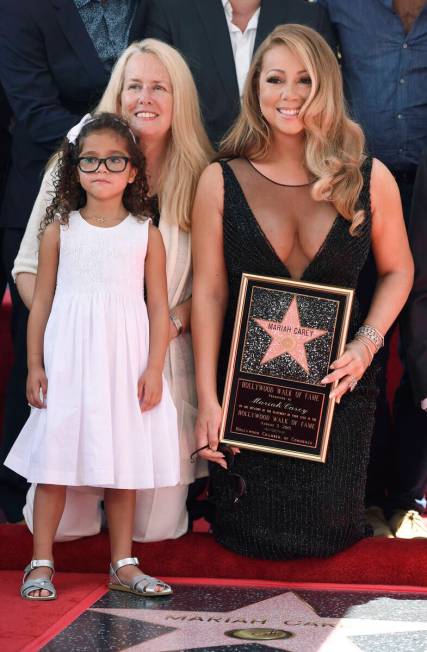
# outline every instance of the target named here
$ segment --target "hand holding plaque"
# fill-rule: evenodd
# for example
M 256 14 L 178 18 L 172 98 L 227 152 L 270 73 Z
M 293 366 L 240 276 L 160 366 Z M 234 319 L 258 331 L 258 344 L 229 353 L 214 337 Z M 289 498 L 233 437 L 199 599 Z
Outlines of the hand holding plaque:
M 321 383 L 328 373 L 330 365 L 344 350 L 353 295 L 352 290 L 275 278 L 243 274 L 234 330 L 223 403 L 223 416 L 219 438 L 226 443 L 244 448 L 320 461 L 325 461 L 335 401 L 329 396 L 333 388 Z

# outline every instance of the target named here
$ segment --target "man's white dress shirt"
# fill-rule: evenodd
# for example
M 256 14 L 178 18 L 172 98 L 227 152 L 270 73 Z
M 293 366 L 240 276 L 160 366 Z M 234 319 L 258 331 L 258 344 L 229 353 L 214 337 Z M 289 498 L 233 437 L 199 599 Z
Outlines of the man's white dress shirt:
M 259 17 L 260 9 L 259 7 L 252 16 L 244 33 L 232 21 L 233 10 L 230 0 L 222 0 L 229 31 L 234 56 L 237 78 L 239 89 L 240 98 L 242 98 L 244 85 L 251 61 L 254 47 Z

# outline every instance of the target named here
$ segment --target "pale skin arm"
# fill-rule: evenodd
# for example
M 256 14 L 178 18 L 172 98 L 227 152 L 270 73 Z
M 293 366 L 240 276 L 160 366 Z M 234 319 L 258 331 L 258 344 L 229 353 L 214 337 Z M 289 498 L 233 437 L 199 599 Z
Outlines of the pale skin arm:
M 22 272 L 17 275 L 16 280 L 16 284 L 18 292 L 23 302 L 29 311 L 31 307 L 34 295 L 36 283 L 36 275 L 28 272 Z
M 223 202 L 223 180 L 220 166 L 216 163 L 209 166 L 201 176 L 196 194 L 193 210 L 192 223 L 193 277 L 193 295 L 191 325 L 196 374 L 196 382 L 199 406 L 195 432 L 197 444 L 197 449 L 209 443 L 210 448 L 200 452 L 200 456 L 217 463 L 226 468 L 226 463 L 223 454 L 217 450 L 221 410 L 216 389 L 217 364 L 221 340 L 224 316 L 228 299 L 228 287 L 223 248 L 223 229 L 222 224 Z
M 51 203 L 51 194 L 54 188 L 54 179 L 56 172 L 56 158 L 45 172 L 38 195 L 34 204 L 17 257 L 14 264 L 14 271 L 17 272 L 16 277 L 16 283 L 17 289 L 26 307 L 30 310 L 34 294 L 38 262 L 36 253 L 39 248 L 39 241 L 38 236 L 40 224 L 45 215 L 47 206 Z
M 149 224 L 148 246 L 145 264 L 145 281 L 147 293 L 147 306 L 150 328 L 148 361 L 146 369 L 139 380 L 137 391 L 142 411 L 147 411 L 159 403 L 162 395 L 162 375 L 167 347 L 169 342 L 169 314 L 167 298 L 166 265 L 165 249 L 161 235 L 157 228 Z
M 30 405 L 40 408 L 44 407 L 44 402 L 40 398 L 40 388 L 44 399 L 46 398 L 48 381 L 44 370 L 43 355 L 43 340 L 47 322 L 49 317 L 55 292 L 59 253 L 59 225 L 56 221 L 47 227 L 41 239 L 39 257 L 39 263 L 35 286 L 35 290 L 28 322 L 27 338 L 28 362 L 27 399 Z
M 401 202 L 398 187 L 390 171 L 379 161 L 374 159 L 371 178 L 372 236 L 372 246 L 378 273 L 377 285 L 365 323 L 375 327 L 384 336 L 394 322 L 407 300 L 413 282 L 414 266 L 403 218 Z M 356 340 L 349 342 L 343 355 L 330 366 L 334 371 L 326 376 L 321 382 L 326 383 L 340 381 L 330 395 L 338 400 L 349 388 L 351 382 L 350 375 L 358 380 L 362 377 L 370 363 L 370 356 L 364 344 Z

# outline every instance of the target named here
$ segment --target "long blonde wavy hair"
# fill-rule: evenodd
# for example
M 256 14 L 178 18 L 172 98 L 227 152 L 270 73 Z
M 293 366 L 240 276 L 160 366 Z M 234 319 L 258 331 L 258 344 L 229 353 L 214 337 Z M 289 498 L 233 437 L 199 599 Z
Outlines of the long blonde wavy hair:
M 314 29 L 296 24 L 278 25 L 258 48 L 247 76 L 240 115 L 221 143 L 219 157 L 225 158 L 239 156 L 258 160 L 263 158 L 270 149 L 272 141 L 271 128 L 261 115 L 259 97 L 259 80 L 265 54 L 277 45 L 284 45 L 301 60 L 311 79 L 311 90 L 299 113 L 305 129 L 305 165 L 309 173 L 317 179 L 312 189 L 313 199 L 330 201 L 341 215 L 351 222 L 350 233 L 354 234 L 364 218 L 364 211 L 358 208 L 358 198 L 363 185 L 363 179 L 360 169 L 366 157 L 364 152 L 365 138 L 359 125 L 349 118 L 346 110 L 340 69 L 334 54 L 324 39 Z
M 166 69 L 170 77 L 173 95 L 173 106 L 171 134 L 166 155 L 158 182 L 157 191 L 162 217 L 177 223 L 182 230 L 188 231 L 191 226 L 191 210 L 199 177 L 213 156 L 213 151 L 202 123 L 197 91 L 190 71 L 182 56 L 172 47 L 155 39 L 146 39 L 132 44 L 124 51 L 115 64 L 107 87 L 95 112 L 106 112 L 122 113 L 121 100 L 126 65 L 131 57 L 136 54 L 151 54 L 157 57 Z

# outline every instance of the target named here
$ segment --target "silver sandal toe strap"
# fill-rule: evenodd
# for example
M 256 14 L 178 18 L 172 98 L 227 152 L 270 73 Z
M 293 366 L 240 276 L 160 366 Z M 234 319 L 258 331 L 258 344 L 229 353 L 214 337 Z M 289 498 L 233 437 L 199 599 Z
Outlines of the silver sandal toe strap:
M 30 579 L 26 581 L 22 584 L 20 593 L 22 597 L 31 598 L 33 597 L 28 595 L 34 591 L 41 590 L 47 590 L 51 595 L 45 597 L 56 597 L 56 591 L 54 586 L 52 582 L 47 578 L 37 578 L 35 579 Z M 35 595 L 33 599 L 38 599 Z
M 154 577 L 143 574 L 135 576 L 129 586 L 135 591 L 144 595 L 149 595 L 154 594 L 158 595 L 163 593 L 167 594 L 171 593 L 171 587 L 166 583 Z M 157 585 L 161 587 L 160 591 L 156 590 Z

